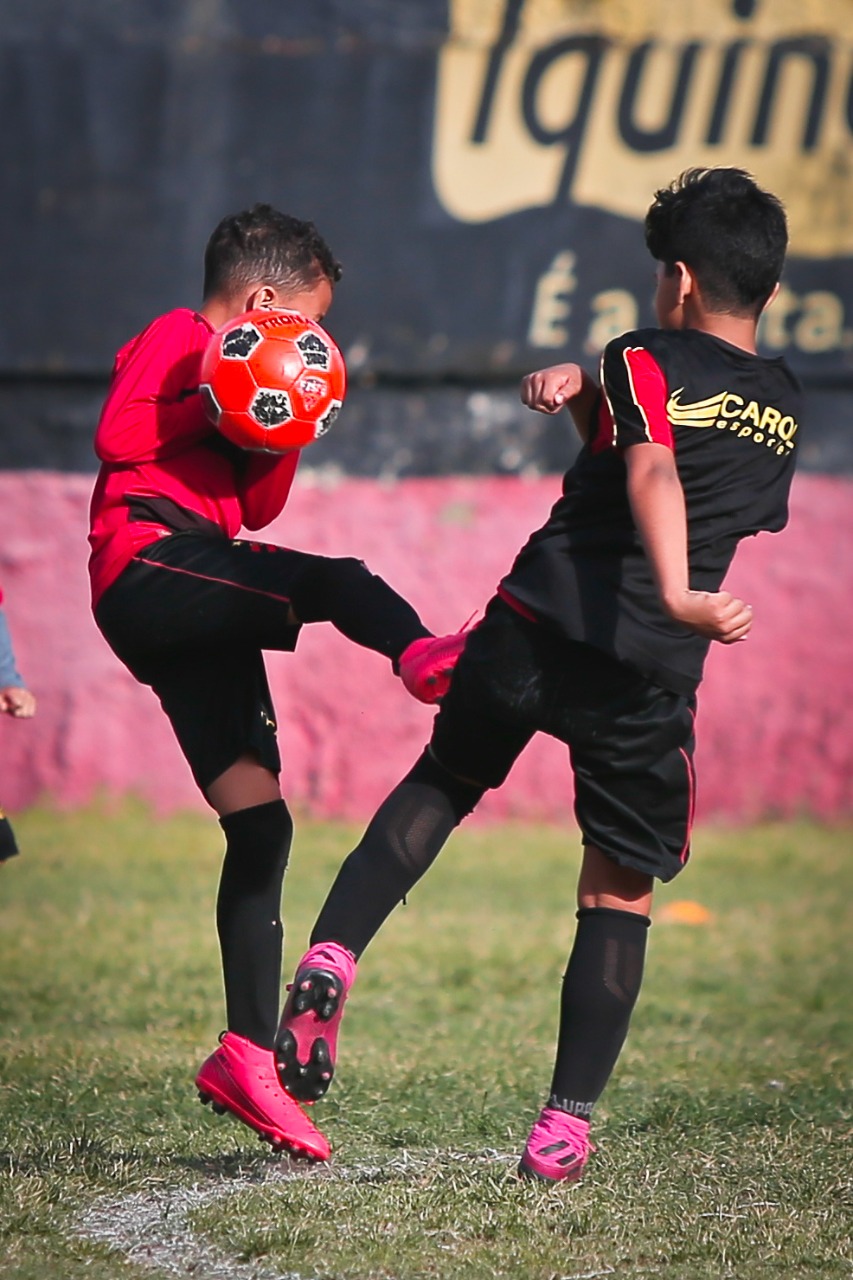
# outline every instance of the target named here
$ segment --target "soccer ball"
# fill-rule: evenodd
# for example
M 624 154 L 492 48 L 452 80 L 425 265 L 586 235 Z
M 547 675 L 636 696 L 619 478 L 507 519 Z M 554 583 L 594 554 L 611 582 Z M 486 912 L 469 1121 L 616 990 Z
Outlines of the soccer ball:
M 310 444 L 330 429 L 342 406 L 346 388 L 346 367 L 339 348 L 320 325 L 293 311 L 257 309 L 230 321 L 213 335 L 202 357 L 200 389 L 209 418 L 224 436 L 244 449 L 283 452 Z

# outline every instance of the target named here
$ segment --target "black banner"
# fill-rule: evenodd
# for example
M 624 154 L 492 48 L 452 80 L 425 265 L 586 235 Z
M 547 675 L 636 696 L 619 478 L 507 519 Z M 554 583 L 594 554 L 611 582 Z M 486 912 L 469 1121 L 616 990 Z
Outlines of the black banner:
M 160 311 L 199 302 L 202 251 L 220 216 L 263 199 L 316 222 L 345 267 L 328 325 L 343 346 L 354 380 L 404 386 L 425 380 L 495 387 L 534 367 L 572 357 L 591 365 L 608 337 L 651 319 L 652 265 L 642 244 L 642 217 L 655 189 L 690 164 L 740 163 L 783 197 L 790 213 L 792 247 L 782 292 L 762 327 L 762 350 L 786 355 L 810 386 L 827 391 L 853 385 L 853 0 L 599 0 L 491 0 L 287 0 L 178 0 L 167 6 L 152 0 L 81 0 L 58 7 L 40 0 L 5 17 L 0 37 L 0 149 L 4 267 L 0 277 L 0 378 L 104 379 L 116 348 Z

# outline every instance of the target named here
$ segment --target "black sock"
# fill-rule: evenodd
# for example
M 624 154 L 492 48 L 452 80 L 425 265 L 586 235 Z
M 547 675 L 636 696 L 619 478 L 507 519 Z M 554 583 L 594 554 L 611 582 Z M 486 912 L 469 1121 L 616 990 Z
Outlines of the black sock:
M 606 908 L 579 909 L 576 937 L 563 980 L 559 1037 L 549 1105 L 588 1119 L 612 1072 L 626 1038 L 630 1019 L 641 985 L 649 919 L 643 915 Z
M 371 573 L 364 563 L 354 558 L 335 558 L 312 556 L 304 571 L 291 586 L 290 597 L 294 612 L 301 622 L 329 621 L 346 637 L 395 661 L 415 639 L 431 635 L 412 606 L 381 578 Z
M 228 1029 L 266 1048 L 272 1048 L 279 1017 L 281 979 L 282 925 L 280 920 L 282 885 L 293 833 L 292 820 L 283 799 L 234 812 L 219 819 L 227 841 L 217 901 L 217 925 L 221 948 Z
M 432 864 L 454 828 L 477 805 L 484 789 L 461 781 L 443 770 L 426 751 L 405 779 L 391 793 L 374 816 L 361 841 L 342 866 L 312 932 L 311 943 L 335 941 L 359 957 L 388 916 Z

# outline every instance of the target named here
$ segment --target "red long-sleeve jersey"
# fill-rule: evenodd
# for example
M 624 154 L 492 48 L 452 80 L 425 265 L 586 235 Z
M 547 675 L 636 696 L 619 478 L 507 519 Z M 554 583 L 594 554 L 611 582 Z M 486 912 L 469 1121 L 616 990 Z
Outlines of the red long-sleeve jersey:
M 118 352 L 95 437 L 95 451 L 101 463 L 90 506 L 90 573 L 93 607 L 141 547 L 179 530 L 196 529 L 233 538 L 242 527 L 259 531 L 280 513 L 287 501 L 299 457 L 297 450 L 284 456 L 239 451 L 231 445 L 209 424 L 198 392 L 201 357 L 213 329 L 205 318 L 190 309 L 178 309 L 159 317 Z

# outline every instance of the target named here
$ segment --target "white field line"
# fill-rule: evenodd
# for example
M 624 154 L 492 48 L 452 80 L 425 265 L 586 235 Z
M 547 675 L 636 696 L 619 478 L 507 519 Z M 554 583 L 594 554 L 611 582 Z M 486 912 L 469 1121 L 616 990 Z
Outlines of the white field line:
M 204 1280 L 301 1280 L 296 1273 L 277 1273 L 260 1264 L 242 1262 L 232 1258 L 194 1233 L 187 1220 L 191 1213 L 236 1191 L 255 1185 L 243 1178 L 202 1187 L 176 1188 L 130 1194 L 119 1198 L 104 1197 L 95 1202 L 78 1220 L 77 1227 L 80 1234 L 120 1252 L 129 1262 L 167 1274 L 204 1276 Z
M 174 1187 L 99 1198 L 76 1221 L 76 1231 L 83 1236 L 120 1252 L 129 1262 L 173 1275 L 196 1275 L 208 1280 L 312 1280 L 295 1272 L 277 1272 L 262 1263 L 249 1263 L 231 1257 L 193 1231 L 187 1219 L 195 1211 L 241 1191 L 307 1178 L 320 1181 L 385 1181 L 391 1176 L 410 1176 L 440 1163 L 505 1164 L 517 1158 L 488 1149 L 480 1153 L 443 1151 L 413 1155 L 405 1151 L 383 1164 L 313 1167 L 287 1163 L 274 1164 L 258 1176 L 208 1180 L 188 1188 Z

